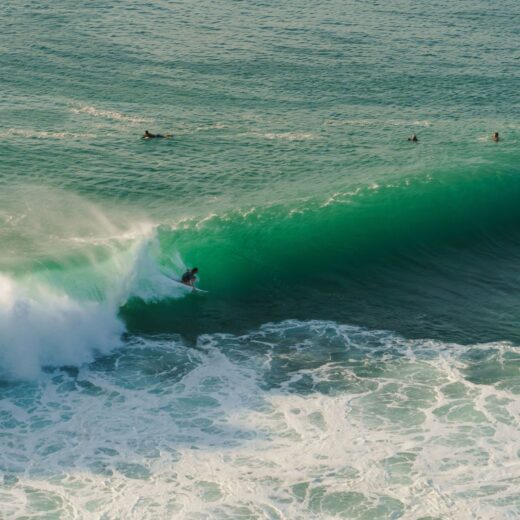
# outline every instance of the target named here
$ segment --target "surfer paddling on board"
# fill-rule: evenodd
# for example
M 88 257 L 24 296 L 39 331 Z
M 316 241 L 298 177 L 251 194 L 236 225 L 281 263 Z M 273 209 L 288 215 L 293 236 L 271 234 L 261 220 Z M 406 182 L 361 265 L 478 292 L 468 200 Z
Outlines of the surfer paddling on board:
M 191 269 L 189 269 L 182 275 L 181 280 L 182 283 L 191 287 L 195 290 L 196 274 L 198 273 L 198 269 L 199 268 L 195 267 Z
M 170 134 L 164 134 L 166 135 L 158 134 L 153 134 L 151 133 L 147 130 L 145 130 L 144 134 L 142 137 L 143 139 L 162 138 L 169 138 L 173 136 Z

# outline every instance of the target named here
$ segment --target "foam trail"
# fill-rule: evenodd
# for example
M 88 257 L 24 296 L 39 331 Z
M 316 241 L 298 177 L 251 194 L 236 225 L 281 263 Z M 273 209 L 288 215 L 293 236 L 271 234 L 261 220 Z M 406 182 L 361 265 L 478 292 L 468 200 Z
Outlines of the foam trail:
M 69 110 L 73 113 L 80 114 L 86 114 L 91 116 L 96 117 L 112 120 L 133 123 L 143 123 L 148 122 L 151 120 L 135 116 L 129 116 L 118 112 L 113 110 L 109 110 L 99 109 L 95 107 L 91 106 L 83 106 L 81 107 L 73 107 Z
M 31 139 L 91 139 L 96 137 L 96 134 L 92 133 L 64 132 L 59 132 L 39 131 L 28 129 L 21 129 L 11 128 L 0 133 L 0 138 L 5 138 L 12 137 L 17 138 L 19 137 Z

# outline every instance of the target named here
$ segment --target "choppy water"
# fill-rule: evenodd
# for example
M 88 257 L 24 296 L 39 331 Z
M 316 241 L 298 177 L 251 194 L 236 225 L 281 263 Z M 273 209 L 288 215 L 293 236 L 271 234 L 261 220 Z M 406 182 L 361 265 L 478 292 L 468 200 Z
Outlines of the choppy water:
M 512 0 L 493 5 L 482 1 L 310 2 L 146 2 L 94 0 L 83 5 L 64 0 L 47 5 L 13 0 L 1 7 L 0 71 L 0 518 L 220 518 L 237 519 L 356 518 L 360 519 L 519 518 L 520 330 L 520 210 L 518 22 L 520 7 Z M 192 294 L 169 279 L 198 264 L 203 294 Z M 170 140 L 140 140 L 143 130 L 174 134 Z M 488 139 L 493 130 L 502 133 L 499 144 Z M 420 143 L 405 140 L 414 131 Z

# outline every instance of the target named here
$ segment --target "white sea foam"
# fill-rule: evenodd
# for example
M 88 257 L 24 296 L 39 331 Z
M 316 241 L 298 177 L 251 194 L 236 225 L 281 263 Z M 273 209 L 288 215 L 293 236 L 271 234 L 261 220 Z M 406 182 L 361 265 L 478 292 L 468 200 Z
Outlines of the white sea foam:
M 85 114 L 94 117 L 118 121 L 122 121 L 132 123 L 143 123 L 150 122 L 150 119 L 136 116 L 129 116 L 113 110 L 106 110 L 97 108 L 93 106 L 81 106 L 79 107 L 71 107 L 70 110 L 72 113 L 81 114 Z
M 68 365 L 79 366 L 119 346 L 121 336 L 126 327 L 118 317 L 119 308 L 131 297 L 137 297 L 149 302 L 169 298 L 181 298 L 190 291 L 162 271 L 158 264 L 149 239 L 144 239 L 132 246 L 129 251 L 115 252 L 109 262 L 63 273 L 65 280 L 77 278 L 77 287 L 73 287 L 71 294 L 66 288 L 67 284 L 64 280 L 57 287 L 45 282 L 46 273 L 19 280 L 0 273 L 0 375 L 11 378 L 33 378 L 41 376 L 41 368 Z M 184 266 L 179 256 L 173 276 L 180 274 Z M 82 281 L 85 276 L 89 277 L 88 286 Z
M 17 283 L 5 275 L 0 275 L 0 367 L 11 376 L 29 378 L 37 376 L 42 366 L 77 365 L 93 360 L 95 353 L 105 353 L 117 345 L 124 326 L 117 318 L 117 308 L 114 302 L 79 302 L 70 297 L 66 293 L 54 290 L 41 284 L 33 284 L 31 288 Z
M 316 135 L 309 132 L 277 132 L 279 133 L 271 132 L 264 133 L 258 132 L 250 132 L 243 135 L 263 138 L 270 140 L 276 140 L 299 141 L 303 141 L 316 139 Z
M 184 266 L 180 255 L 168 264 L 166 274 L 159 265 L 161 255 L 153 224 L 144 220 L 131 220 L 114 208 L 110 212 L 76 195 L 62 191 L 25 186 L 17 192 L 24 195 L 15 197 L 6 189 L 2 194 L 2 211 L 0 217 L 4 222 L 0 237 L 13 249 L 2 255 L 4 272 L 0 272 L 0 375 L 12 378 L 38 378 L 43 367 L 67 365 L 78 366 L 118 346 L 124 326 L 118 315 L 120 307 L 134 296 L 146 301 L 186 296 L 187 288 L 172 280 L 170 276 L 180 275 Z M 27 262 L 27 270 L 23 270 L 23 262 Z
M 354 197 L 359 194 L 363 188 L 359 187 L 350 191 L 340 192 L 336 192 L 329 196 L 321 205 L 321 207 L 326 207 L 337 203 L 346 204 L 351 203 Z
M 307 132 L 285 132 L 281 133 L 267 133 L 263 135 L 267 139 L 279 139 L 293 141 L 298 141 L 311 140 L 317 138 L 314 134 Z
M 196 127 L 195 130 L 197 132 L 213 130 L 218 130 L 223 129 L 227 127 L 227 125 L 220 123 L 213 123 L 215 124 L 211 124 L 203 126 Z
M 10 128 L 0 133 L 0 138 L 14 137 L 18 137 L 36 139 L 91 139 L 96 137 L 96 135 L 92 133 L 70 132 L 61 132 L 43 131 L 28 129 Z
M 432 122 L 428 120 L 413 120 L 413 121 L 402 119 L 368 119 L 364 118 L 354 119 L 344 119 L 339 118 L 335 119 L 329 119 L 324 121 L 324 124 L 328 126 L 361 126 L 365 127 L 374 126 L 382 127 L 389 126 L 394 126 L 398 127 L 403 126 L 413 126 L 424 127 L 426 128 L 432 126 Z
M 175 342 L 141 341 L 72 378 L 58 373 L 27 394 L 24 401 L 4 400 L 2 421 L 10 442 L 0 455 L 4 476 L 3 509 L 13 516 L 36 513 L 30 498 L 36 495 L 48 505 L 48 510 L 60 517 L 149 519 L 162 518 L 326 518 L 415 519 L 423 517 L 446 518 L 514 518 L 520 509 L 518 500 L 519 398 L 506 379 L 478 384 L 471 379 L 472 353 L 497 365 L 519 352 L 508 344 L 462 346 L 430 341 L 407 340 L 386 332 L 365 330 L 328 322 L 289 322 L 268 325 L 243 338 L 224 334 L 201 336 L 195 350 Z

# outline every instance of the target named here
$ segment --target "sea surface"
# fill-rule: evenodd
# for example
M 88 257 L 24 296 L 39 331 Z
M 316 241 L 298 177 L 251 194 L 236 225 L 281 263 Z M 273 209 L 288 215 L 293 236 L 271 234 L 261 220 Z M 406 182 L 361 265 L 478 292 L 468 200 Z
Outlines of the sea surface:
M 0 519 L 49 520 L 89 519 L 288 520 L 310 519 L 409 520 L 519 519 L 520 513 L 520 6 L 518 0 L 325 0 L 321 1 L 137 0 L 3 0 L 0 10 Z M 198 294 L 171 280 L 193 265 L 199 268 Z M 173 135 L 166 139 L 140 139 L 144 131 Z M 493 131 L 500 131 L 500 143 L 489 139 Z M 416 132 L 418 144 L 406 140 Z

